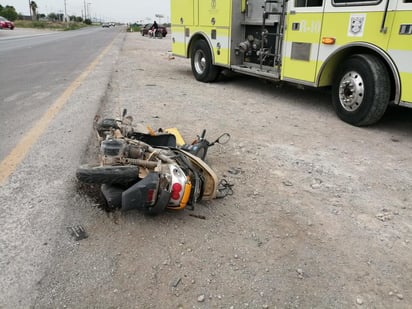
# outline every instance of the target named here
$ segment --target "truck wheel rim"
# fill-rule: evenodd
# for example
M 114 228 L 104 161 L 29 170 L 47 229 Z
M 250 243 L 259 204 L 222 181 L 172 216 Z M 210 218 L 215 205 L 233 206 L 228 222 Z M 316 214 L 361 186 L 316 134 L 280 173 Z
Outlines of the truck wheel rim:
M 352 112 L 356 110 L 361 106 L 364 96 L 364 83 L 362 78 L 360 74 L 354 71 L 350 71 L 345 74 L 341 80 L 339 88 L 339 96 L 340 102 L 343 108 L 347 111 Z
M 200 74 L 202 74 L 205 70 L 206 66 L 206 62 L 205 55 L 202 50 L 198 50 L 197 52 L 196 50 L 195 56 L 194 63 L 196 71 Z

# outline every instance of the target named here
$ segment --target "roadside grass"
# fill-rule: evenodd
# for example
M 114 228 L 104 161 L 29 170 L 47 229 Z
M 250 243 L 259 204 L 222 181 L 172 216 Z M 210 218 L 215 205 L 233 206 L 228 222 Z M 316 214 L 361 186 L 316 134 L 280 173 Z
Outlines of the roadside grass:
M 80 22 L 72 22 L 66 23 L 62 22 L 40 21 L 33 21 L 19 20 L 15 20 L 14 23 L 16 28 L 29 28 L 59 30 L 63 31 L 74 30 L 90 26 Z
M 136 24 L 131 24 L 133 25 L 129 25 L 127 29 L 128 32 L 140 32 L 141 26 Z

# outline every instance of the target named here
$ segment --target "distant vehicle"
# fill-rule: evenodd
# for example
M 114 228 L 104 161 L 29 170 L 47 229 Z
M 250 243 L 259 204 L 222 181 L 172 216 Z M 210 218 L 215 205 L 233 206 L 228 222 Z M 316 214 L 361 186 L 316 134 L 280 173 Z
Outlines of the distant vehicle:
M 105 28 L 115 27 L 117 25 L 113 22 L 109 23 L 102 23 L 102 27 Z
M 0 29 L 8 29 L 13 30 L 14 28 L 14 23 L 1 16 L 0 17 Z
M 152 28 L 153 24 L 154 23 L 149 23 L 151 24 L 146 24 L 142 27 L 140 31 L 142 35 L 142 36 L 147 35 L 149 34 L 149 30 Z M 157 32 L 157 36 L 161 36 L 159 35 L 161 34 L 163 38 L 164 37 L 167 35 L 167 31 L 166 27 L 162 26 L 159 25 L 158 28 Z

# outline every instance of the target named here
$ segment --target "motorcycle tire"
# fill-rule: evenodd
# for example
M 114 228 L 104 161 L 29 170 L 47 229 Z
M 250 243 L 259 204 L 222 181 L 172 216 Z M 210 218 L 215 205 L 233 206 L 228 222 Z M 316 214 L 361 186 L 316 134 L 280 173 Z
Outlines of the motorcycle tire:
M 76 176 L 78 180 L 85 183 L 106 184 L 123 184 L 135 182 L 140 178 L 138 178 L 139 170 L 137 166 L 130 165 L 122 166 L 99 166 L 83 165 L 78 168 L 76 172 Z

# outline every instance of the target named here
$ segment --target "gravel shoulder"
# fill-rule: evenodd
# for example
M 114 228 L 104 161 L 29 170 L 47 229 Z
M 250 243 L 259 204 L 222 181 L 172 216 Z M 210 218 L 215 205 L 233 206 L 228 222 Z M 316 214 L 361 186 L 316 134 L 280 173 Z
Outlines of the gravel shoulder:
M 219 176 L 234 184 L 234 195 L 198 205 L 194 209 L 176 213 L 167 212 L 154 218 L 135 212 L 108 214 L 98 208 L 92 195 L 73 188 L 65 216 L 84 226 L 90 236 L 76 243 L 67 234 L 56 247 L 53 265 L 39 284 L 39 296 L 34 307 L 212 308 L 412 308 L 412 206 L 411 193 L 412 110 L 392 108 L 380 123 L 370 128 L 355 128 L 344 123 L 335 116 L 327 91 L 300 90 L 290 86 L 279 87 L 265 81 L 243 76 L 222 77 L 218 83 L 206 84 L 197 82 L 192 76 L 189 60 L 170 57 L 171 40 L 169 36 L 164 39 L 150 39 L 135 33 L 128 33 L 117 57 L 113 59 L 115 66 L 100 113 L 109 117 L 119 115 L 122 108 L 126 108 L 140 126 L 158 128 L 177 127 L 189 142 L 206 127 L 210 140 L 226 131 L 231 134 L 231 141 L 226 146 L 210 148 L 207 161 Z M 95 145 L 88 149 L 84 161 L 92 160 L 97 152 Z M 191 214 L 205 216 L 203 221 Z M 94 115 L 90 115 L 90 128 Z

